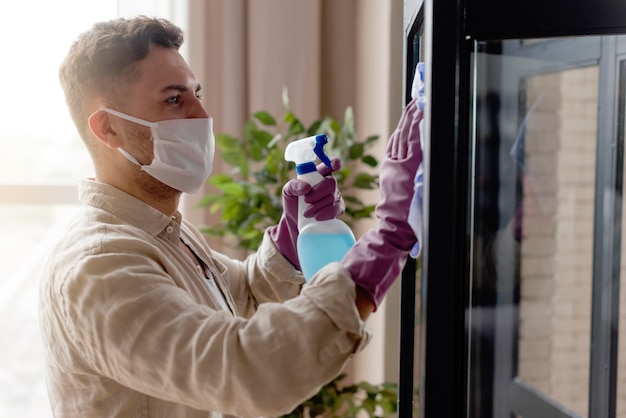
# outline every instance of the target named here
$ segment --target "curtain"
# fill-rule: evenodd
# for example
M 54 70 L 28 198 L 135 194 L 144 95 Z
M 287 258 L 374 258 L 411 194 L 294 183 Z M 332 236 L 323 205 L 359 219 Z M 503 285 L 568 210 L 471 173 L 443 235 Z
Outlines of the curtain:
M 254 111 L 266 110 L 275 115 L 283 115 L 282 90 L 287 87 L 292 110 L 307 124 L 326 115 L 342 120 L 346 106 L 353 106 L 358 136 L 381 135 L 375 151 L 381 161 L 387 139 L 397 124 L 403 104 L 403 0 L 189 0 L 186 6 L 188 15 L 185 52 L 191 67 L 202 82 L 206 108 L 214 119 L 214 131 L 240 137 L 243 124 Z M 352 361 L 347 370 L 351 381 L 368 380 L 372 382 L 398 381 L 398 296 L 395 288 L 390 292 L 386 302 L 369 321 L 377 336 L 367 349 Z M 201 197 L 210 190 L 208 185 L 195 196 L 186 196 L 183 202 L 185 217 L 202 226 L 220 221 L 216 216 L 194 206 Z M 208 239 L 214 248 L 234 256 L 246 255 L 223 246 L 222 241 Z M 214 174 L 228 169 L 216 154 Z M 364 222 L 354 231 L 357 238 L 373 223 Z M 363 200 L 375 202 L 378 195 L 377 191 L 362 196 Z

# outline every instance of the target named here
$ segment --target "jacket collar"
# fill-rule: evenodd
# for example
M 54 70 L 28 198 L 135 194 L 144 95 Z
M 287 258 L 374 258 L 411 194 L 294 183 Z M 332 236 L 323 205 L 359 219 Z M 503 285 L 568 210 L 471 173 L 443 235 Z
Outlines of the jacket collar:
M 125 192 L 105 183 L 98 182 L 94 179 L 84 179 L 79 182 L 78 187 L 80 201 L 86 204 L 103 210 L 121 219 L 127 223 L 143 230 L 152 236 L 164 235 L 168 240 L 178 241 L 180 234 L 180 226 L 183 217 L 178 210 L 174 216 L 169 217 L 151 206 Z

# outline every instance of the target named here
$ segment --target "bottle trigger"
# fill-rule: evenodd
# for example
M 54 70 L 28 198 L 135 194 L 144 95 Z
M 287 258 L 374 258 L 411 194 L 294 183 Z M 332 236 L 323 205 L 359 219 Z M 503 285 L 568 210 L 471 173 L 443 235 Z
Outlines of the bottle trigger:
M 324 151 L 324 147 L 328 142 L 328 137 L 324 134 L 320 134 L 315 137 L 316 144 L 314 148 L 314 152 L 316 155 L 327 167 L 332 169 L 332 166 L 330 160 Z

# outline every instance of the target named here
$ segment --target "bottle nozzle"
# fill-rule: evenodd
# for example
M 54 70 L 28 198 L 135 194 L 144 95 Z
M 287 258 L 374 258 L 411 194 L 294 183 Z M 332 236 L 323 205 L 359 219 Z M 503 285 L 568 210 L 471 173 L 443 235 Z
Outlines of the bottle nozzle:
M 298 165 L 308 162 L 314 162 L 317 156 L 327 167 L 332 168 L 330 161 L 324 150 L 324 145 L 328 142 L 328 138 L 324 133 L 294 141 L 288 144 L 285 150 L 285 159 L 294 162 Z

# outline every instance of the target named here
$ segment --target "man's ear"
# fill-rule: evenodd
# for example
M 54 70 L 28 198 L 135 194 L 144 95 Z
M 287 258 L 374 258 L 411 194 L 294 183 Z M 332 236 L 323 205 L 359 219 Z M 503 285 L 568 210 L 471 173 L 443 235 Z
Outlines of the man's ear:
M 117 133 L 111 124 L 110 114 L 103 110 L 98 110 L 91 115 L 88 120 L 88 124 L 93 135 L 104 144 L 110 148 L 115 149 L 121 146 Z

